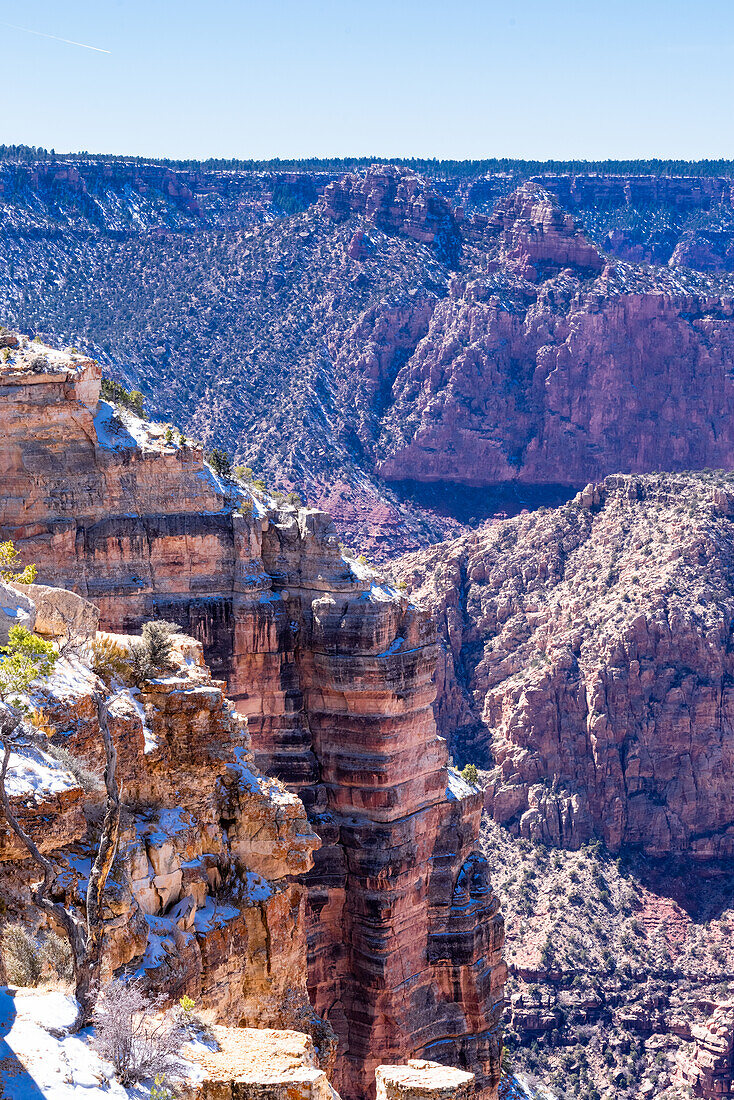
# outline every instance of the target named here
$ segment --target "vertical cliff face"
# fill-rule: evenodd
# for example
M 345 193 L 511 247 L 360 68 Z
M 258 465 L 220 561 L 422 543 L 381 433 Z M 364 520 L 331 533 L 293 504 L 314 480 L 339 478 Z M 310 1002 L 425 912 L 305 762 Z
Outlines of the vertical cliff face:
M 364 1097 L 373 1087 L 375 1065 L 421 1055 L 476 1072 L 478 1096 L 494 1096 L 499 1076 L 499 1019 L 504 979 L 503 924 L 484 861 L 477 851 L 481 796 L 448 769 L 446 743 L 437 736 L 432 712 L 436 638 L 429 618 L 363 566 L 343 559 L 330 518 L 314 510 L 283 509 L 267 513 L 259 501 L 243 503 L 241 489 L 214 477 L 197 450 L 166 444 L 164 433 L 98 401 L 99 371 L 91 361 L 50 362 L 27 364 L 22 354 L 0 373 L 3 470 L 8 470 L 0 530 L 39 566 L 39 579 L 73 587 L 99 604 L 105 628 L 128 629 L 155 615 L 174 620 L 201 640 L 216 672 L 227 676 L 231 696 L 247 719 L 258 764 L 300 794 L 322 843 L 317 862 L 308 876 L 309 989 L 316 1011 L 330 1022 L 340 1039 L 335 1085 L 346 1097 Z
M 486 795 L 489 814 L 515 834 L 547 844 L 577 849 L 596 835 L 615 853 L 631 845 L 658 859 L 680 851 L 700 861 L 729 860 L 734 852 L 733 804 L 728 775 L 733 757 L 731 679 L 734 670 L 732 564 L 733 483 L 730 473 L 614 476 L 587 487 L 570 504 L 482 528 L 472 536 L 403 559 L 397 570 L 436 614 L 444 642 L 439 688 L 438 724 L 456 735 L 456 752 L 492 769 Z
M 237 609 L 235 690 L 249 719 L 261 766 L 292 784 L 302 796 L 324 845 L 308 877 L 310 910 L 310 989 L 316 1010 L 328 1019 L 340 1039 L 341 1062 L 334 1083 L 345 1096 L 362 1096 L 380 1062 L 419 1053 L 468 1067 L 477 1073 L 480 1095 L 490 1095 L 498 1080 L 498 1025 L 504 979 L 502 959 L 503 926 L 484 860 L 475 850 L 481 812 L 480 794 L 447 769 L 447 745 L 436 733 L 431 707 L 435 692 L 431 679 L 436 657 L 434 628 L 427 616 L 381 584 L 358 579 L 346 568 L 327 517 L 305 513 L 269 527 L 262 535 L 262 558 L 273 586 L 268 602 L 268 637 L 257 643 L 254 610 Z

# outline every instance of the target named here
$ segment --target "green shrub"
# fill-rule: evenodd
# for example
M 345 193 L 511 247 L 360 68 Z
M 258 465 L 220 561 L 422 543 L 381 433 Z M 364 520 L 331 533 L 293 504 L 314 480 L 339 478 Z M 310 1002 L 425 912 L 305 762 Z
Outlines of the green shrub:
M 31 584 L 36 580 L 37 570 L 35 564 L 29 564 L 20 570 L 20 556 L 12 541 L 0 542 L 0 578 L 8 583 Z
M 145 645 L 141 642 L 136 642 L 131 645 L 128 660 L 128 667 L 130 679 L 138 688 L 142 688 L 145 682 L 155 676 L 155 669 L 150 659 Z
M 462 770 L 460 774 L 465 781 L 470 784 L 475 785 L 478 783 L 479 775 L 478 770 L 476 765 L 469 763 Z
M 115 404 L 121 405 L 133 411 L 141 417 L 145 417 L 144 400 L 143 394 L 137 390 L 128 391 L 125 386 L 113 379 L 102 378 L 100 394 L 103 399 Z
M 152 665 L 158 670 L 162 670 L 170 666 L 172 655 L 172 647 L 171 636 L 181 630 L 177 624 L 163 620 L 153 620 L 144 623 L 142 630 L 142 638 Z
M 218 476 L 229 478 L 232 474 L 231 460 L 228 454 L 224 451 L 215 447 L 208 456 L 208 461 L 210 466 Z
M 143 624 L 141 641 L 133 643 L 130 649 L 128 664 L 131 679 L 138 687 L 142 687 L 144 682 L 167 670 L 171 666 L 172 654 L 171 635 L 180 631 L 178 624 L 161 620 L 151 620 Z
M 0 697 L 16 705 L 21 705 L 17 697 L 23 694 L 33 681 L 50 674 L 59 655 L 51 643 L 44 640 L 18 624 L 9 630 L 9 645 L 0 647 Z

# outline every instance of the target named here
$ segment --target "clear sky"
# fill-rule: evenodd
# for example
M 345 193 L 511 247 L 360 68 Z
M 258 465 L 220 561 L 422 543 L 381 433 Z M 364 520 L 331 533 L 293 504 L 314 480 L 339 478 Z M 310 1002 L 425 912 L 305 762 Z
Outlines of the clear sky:
M 504 156 L 531 158 L 734 158 L 734 0 L 385 0 L 0 0 L 2 55 L 0 143 L 166 157 L 282 157 L 367 155 L 454 158 Z M 39 35 L 53 35 L 98 48 L 69 44 Z

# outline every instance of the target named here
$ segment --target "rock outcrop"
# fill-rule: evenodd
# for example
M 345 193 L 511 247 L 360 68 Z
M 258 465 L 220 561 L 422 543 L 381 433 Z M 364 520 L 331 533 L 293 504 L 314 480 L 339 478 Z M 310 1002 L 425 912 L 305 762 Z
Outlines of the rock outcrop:
M 164 432 L 97 401 L 99 371 L 92 362 L 69 360 L 66 371 L 11 368 L 0 376 L 6 387 L 3 491 L 8 500 L 0 529 L 39 570 L 39 581 L 70 586 L 100 606 L 102 628 L 128 632 L 150 617 L 165 617 L 199 639 L 217 675 L 227 676 L 230 694 L 248 721 L 258 765 L 301 795 L 322 845 L 318 864 L 308 874 L 308 986 L 314 1006 L 340 1038 L 334 1084 L 345 1097 L 361 1097 L 372 1087 L 377 1064 L 419 1055 L 464 1066 L 476 1073 L 478 1096 L 493 1096 L 499 1076 L 499 1025 L 504 977 L 503 926 L 485 862 L 476 850 L 482 796 L 453 773 L 432 716 L 435 635 L 430 619 L 365 565 L 344 558 L 330 518 L 314 509 L 264 508 L 263 499 L 213 475 L 197 449 L 166 443 Z M 161 744 L 175 746 L 176 710 L 188 701 L 164 683 L 152 689 L 159 717 L 150 728 Z M 270 877 L 266 855 L 233 826 L 227 830 L 234 858 L 239 844 L 265 877 Z M 211 962 L 212 983 L 229 984 L 227 957 Z M 162 862 L 160 874 L 176 888 L 178 867 Z M 238 789 L 230 812 L 236 820 L 244 793 Z
M 423 1060 L 412 1060 L 405 1066 L 380 1066 L 376 1072 L 377 1090 L 377 1100 L 448 1100 L 452 1098 L 459 1100 L 470 1100 L 475 1096 L 473 1076 L 463 1071 L 446 1067 L 439 1064 Z
M 302 1033 L 284 1030 L 214 1027 L 212 1031 L 218 1049 L 197 1054 L 196 1061 L 205 1074 L 200 1084 L 186 1089 L 187 1100 L 261 1100 L 339 1100 L 339 1096 L 330 1085 L 317 1057 L 311 1040 Z
M 103 682 L 90 668 L 89 638 L 76 631 L 76 655 L 60 656 L 49 679 L 37 682 L 27 734 L 18 741 L 10 757 L 6 788 L 20 824 L 63 871 L 58 881 L 70 903 L 83 906 L 98 822 L 103 757 L 95 696 L 107 705 L 111 732 L 118 749 L 118 777 L 125 804 L 120 842 L 105 893 L 103 966 L 105 979 L 124 967 L 173 1000 L 186 993 L 224 1022 L 255 1027 L 297 1025 L 317 1035 L 326 1068 L 333 1064 L 334 1040 L 308 1004 L 305 976 L 306 942 L 305 888 L 293 880 L 310 868 L 319 840 L 308 824 L 303 804 L 275 780 L 265 778 L 254 768 L 246 724 L 223 695 L 224 682 L 213 680 L 204 663 L 200 644 L 182 635 L 173 635 L 171 664 L 165 675 L 146 681 L 141 690 Z M 29 918 L 30 890 L 36 871 L 23 846 L 5 825 L 0 840 L 0 885 L 6 914 Z M 74 602 L 94 620 L 84 601 L 68 592 L 42 587 L 38 597 L 47 619 L 55 597 L 61 609 Z M 103 641 L 126 653 L 130 638 L 105 634 Z M 32 600 L 36 586 L 25 586 Z
M 520 276 L 535 283 L 568 267 L 591 274 L 600 272 L 605 265 L 600 252 L 584 235 L 571 214 L 565 212 L 552 194 L 537 184 L 529 183 L 522 186 L 505 200 L 499 202 L 487 224 L 487 237 L 498 239 L 500 250 L 498 263 L 505 263 L 514 268 Z
M 731 858 L 734 848 L 732 792 L 724 778 L 732 763 L 731 629 L 734 616 L 731 549 L 734 488 L 728 475 L 613 476 L 584 490 L 570 504 L 487 526 L 476 534 L 402 560 L 398 570 L 438 617 L 443 644 L 438 680 L 438 728 L 454 732 L 457 754 L 490 769 L 486 808 L 495 819 L 523 837 L 574 848 L 596 836 L 614 851 L 631 844 L 656 857 L 682 851 L 699 860 Z
M 690 1095 L 708 1100 L 715 1100 L 730 1096 L 734 1082 L 734 1005 L 727 1003 L 717 1006 L 710 1018 L 701 1024 L 694 1024 L 691 1028 L 692 1045 L 678 1053 L 676 1071 L 673 1080 L 680 1088 L 691 1090 Z
M 364 172 L 347 174 L 327 185 L 317 205 L 328 218 L 341 219 L 357 214 L 381 228 L 404 234 L 421 243 L 433 245 L 447 262 L 454 265 L 459 257 L 461 242 L 459 230 L 449 205 L 420 175 L 390 164 L 372 166 Z
M 375 451 L 378 471 L 387 479 L 480 486 L 501 483 L 563 484 L 577 487 L 613 472 L 730 467 L 734 461 L 734 437 L 731 430 L 734 390 L 729 368 L 734 352 L 734 297 L 686 289 L 672 279 L 639 278 L 634 272 L 609 267 L 593 281 L 569 268 L 536 284 L 536 271 L 523 270 L 534 281 L 512 286 L 501 274 L 474 280 L 454 279 L 448 297 L 436 306 L 426 334 L 394 380 L 391 403 L 383 417 Z M 530 256 L 556 256 L 558 241 L 526 251 L 527 234 L 520 232 L 513 264 L 531 264 Z M 565 240 L 570 254 L 581 247 L 575 230 Z

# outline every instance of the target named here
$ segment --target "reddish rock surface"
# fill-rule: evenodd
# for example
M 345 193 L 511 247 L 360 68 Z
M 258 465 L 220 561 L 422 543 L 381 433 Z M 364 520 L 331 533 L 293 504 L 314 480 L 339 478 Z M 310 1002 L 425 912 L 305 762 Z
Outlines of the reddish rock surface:
M 357 214 L 390 231 L 402 233 L 421 243 L 434 245 L 447 261 L 456 262 L 460 249 L 460 235 L 456 222 L 446 201 L 422 176 L 391 164 L 371 166 L 367 172 L 349 173 L 327 185 L 317 206 L 330 218 L 341 219 Z
M 613 471 L 698 468 L 731 462 L 731 386 L 734 212 L 730 177 L 534 173 L 538 166 L 516 164 L 504 172 L 425 164 L 423 177 L 406 167 L 374 164 L 351 171 L 216 171 L 67 159 L 31 165 L 0 163 L 0 316 L 90 349 L 111 375 L 144 392 L 148 407 L 207 444 L 225 448 L 269 483 L 296 489 L 311 503 L 325 508 L 334 482 L 346 488 L 334 505 L 334 519 L 348 544 L 384 558 L 456 532 L 451 511 L 427 508 L 421 485 L 462 486 L 564 485 L 574 490 Z M 156 302 L 155 341 L 147 341 L 151 298 Z M 399 507 L 402 522 L 385 521 Z M 493 513 L 477 508 L 478 522 Z
M 491 768 L 487 811 L 516 834 L 552 844 L 576 848 L 596 834 L 614 851 L 631 844 L 659 857 L 679 850 L 701 860 L 732 858 L 734 805 L 726 777 L 734 761 L 730 632 L 734 614 L 730 554 L 734 488 L 729 476 L 702 475 L 611 476 L 558 510 L 544 510 L 486 527 L 476 534 L 402 559 L 397 573 L 414 584 L 414 594 L 437 614 L 443 645 L 437 683 L 439 728 L 453 733 L 459 755 Z
M 0 377 L 6 388 L 4 447 L 6 509 L 2 512 L 3 533 L 13 537 L 24 558 L 38 562 L 39 578 L 76 588 L 100 605 L 103 627 L 126 630 L 155 615 L 177 622 L 200 639 L 248 722 L 259 765 L 282 778 L 301 795 L 323 846 L 319 862 L 308 875 L 308 983 L 314 1006 L 336 1031 L 340 1045 L 334 1083 L 344 1097 L 362 1097 L 373 1085 L 375 1065 L 419 1055 L 467 1066 L 476 1074 L 478 1096 L 494 1097 L 499 1076 L 499 1027 L 505 971 L 501 956 L 504 930 L 485 861 L 477 850 L 482 795 L 448 769 L 446 743 L 438 737 L 432 713 L 436 634 L 429 618 L 366 566 L 344 558 L 330 517 L 313 509 L 266 510 L 232 482 L 222 484 L 202 462 L 200 451 L 165 443 L 162 433 L 96 404 L 100 373 L 93 363 L 67 364 L 45 372 L 13 364 Z M 161 737 L 175 751 L 177 698 L 167 704 L 167 687 L 155 691 Z M 224 961 L 203 964 L 215 987 L 231 987 L 237 962 L 225 951 Z M 249 861 L 257 855 L 243 838 Z M 192 698 L 192 716 L 204 704 Z
M 602 270 L 604 262 L 597 248 L 586 238 L 570 213 L 564 212 L 552 194 L 534 183 L 527 183 L 498 204 L 489 220 L 486 231 L 488 237 L 497 239 L 500 247 L 499 261 L 514 267 L 521 276 L 535 283 L 545 275 L 567 268 L 573 268 L 595 274 Z
M 608 268 L 593 282 L 567 270 L 538 284 L 510 287 L 492 279 L 453 281 L 450 295 L 435 307 L 426 335 L 396 377 L 375 450 L 379 472 L 386 478 L 482 485 L 511 482 L 581 485 L 615 471 L 677 470 L 734 465 L 734 386 L 728 369 L 734 352 L 734 298 L 681 293 L 673 281 L 646 284 L 618 266 Z M 516 263 L 525 263 L 521 235 Z M 575 233 L 568 240 L 569 251 L 579 247 Z
M 254 768 L 246 723 L 223 696 L 224 683 L 212 680 L 196 641 L 176 634 L 168 674 L 146 682 L 141 691 L 98 679 L 85 656 L 60 657 L 49 679 L 39 682 L 34 699 L 44 729 L 20 738 L 10 758 L 6 788 L 20 821 L 60 868 L 59 885 L 74 904 L 83 905 L 103 790 L 101 776 L 104 764 L 95 698 L 98 693 L 108 705 L 110 729 L 119 751 L 118 779 L 125 798 L 120 840 L 104 896 L 104 978 L 127 965 L 150 987 L 174 1000 L 186 993 L 222 1021 L 255 1027 L 294 1026 L 315 1034 L 325 1067 L 333 1065 L 333 1033 L 313 1013 L 306 994 L 306 889 L 294 879 L 313 866 L 312 853 L 319 843 L 299 799 Z M 0 847 L 0 886 L 6 915 L 33 922 L 30 888 L 38 872 L 19 843 L 8 844 L 9 828 L 3 825 Z M 59 608 L 68 607 L 70 593 L 43 587 L 38 595 L 47 612 L 57 598 Z M 105 635 L 125 653 L 131 638 Z M 73 770 L 84 763 L 83 788 Z M 85 646 L 91 639 L 77 633 L 76 644 Z M 23 588 L 32 600 L 36 585 Z

